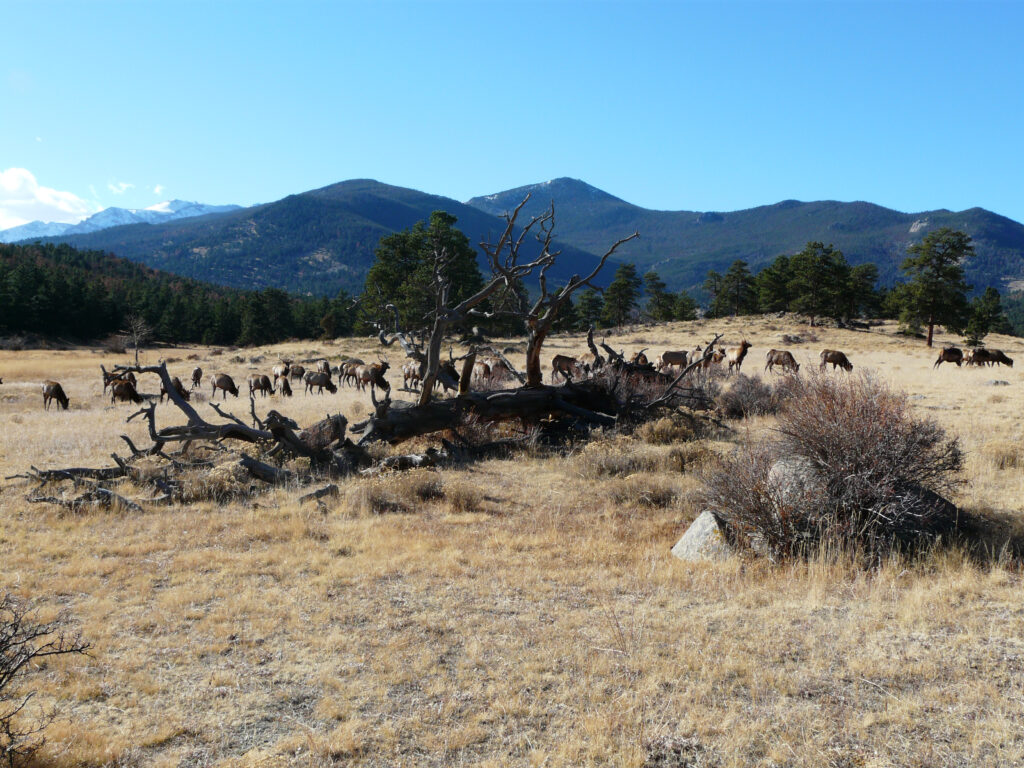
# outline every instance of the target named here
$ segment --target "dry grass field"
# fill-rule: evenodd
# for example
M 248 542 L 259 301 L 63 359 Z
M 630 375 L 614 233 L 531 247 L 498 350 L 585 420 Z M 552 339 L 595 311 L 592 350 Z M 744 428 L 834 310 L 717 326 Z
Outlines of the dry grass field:
M 66 608 L 93 646 L 89 656 L 61 658 L 32 678 L 39 706 L 59 706 L 38 766 L 627 766 L 1008 766 L 1024 764 L 1024 588 L 1020 567 L 997 552 L 982 563 L 959 551 L 941 550 L 915 561 L 893 560 L 867 573 L 835 560 L 781 565 L 743 559 L 696 565 L 676 561 L 668 551 L 700 509 L 694 499 L 700 465 L 773 425 L 759 417 L 688 443 L 683 429 L 647 429 L 634 436 L 608 436 L 567 454 L 534 453 L 465 468 L 352 479 L 324 511 L 283 489 L 242 501 L 76 514 L 24 500 L 32 486 L 19 479 L 0 481 L 0 589 L 42 599 L 44 613 Z M 989 338 L 1018 362 L 1016 369 L 931 369 L 937 353 L 882 326 L 870 332 L 816 328 L 768 317 L 637 328 L 608 340 L 618 350 L 689 348 L 721 331 L 727 343 L 753 342 L 744 370 L 761 376 L 767 348 L 789 348 L 805 370 L 816 368 L 819 350 L 833 347 L 913 397 L 914 408 L 961 438 L 968 458 L 954 502 L 1001 521 L 1013 532 L 1024 517 L 1024 339 Z M 38 467 L 109 465 L 111 452 L 125 453 L 122 432 L 146 445 L 144 425 L 123 421 L 136 407 L 103 399 L 99 367 L 126 360 L 92 350 L 0 352 L 0 478 Z M 234 351 L 164 349 L 172 373 L 185 378 L 195 364 L 245 379 L 251 368 L 266 373 L 278 358 L 377 354 L 367 339 Z M 257 399 L 259 412 L 276 407 L 304 424 L 341 410 L 352 422 L 367 413 L 370 396 L 344 388 L 336 395 Z M 71 410 L 43 412 L 40 383 L 45 377 L 63 381 Z M 583 352 L 583 338 L 559 336 L 546 345 L 546 354 Z M 157 407 L 158 426 L 181 422 L 172 406 Z M 245 396 L 226 405 L 245 418 Z M 145 376 L 139 389 L 157 392 L 156 378 Z M 802 343 L 783 344 L 781 334 L 802 337 Z

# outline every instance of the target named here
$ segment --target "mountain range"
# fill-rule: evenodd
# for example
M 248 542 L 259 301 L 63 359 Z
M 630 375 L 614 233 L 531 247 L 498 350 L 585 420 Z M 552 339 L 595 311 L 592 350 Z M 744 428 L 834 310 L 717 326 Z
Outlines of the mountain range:
M 33 221 L 29 223 L 0 231 L 0 242 L 12 243 L 22 241 L 54 237 L 67 237 L 94 232 L 113 227 L 135 224 L 150 224 L 215 213 L 219 213 L 240 209 L 238 205 L 209 205 L 179 200 L 170 200 L 142 209 L 129 209 L 114 207 L 107 208 L 75 224 L 68 223 Z
M 623 246 L 615 255 L 618 262 L 635 262 L 642 272 L 654 268 L 672 289 L 699 289 L 709 270 L 724 272 L 735 259 L 745 260 L 754 272 L 779 255 L 797 253 L 809 240 L 835 244 L 852 264 L 877 263 L 883 284 L 897 281 L 907 247 L 932 230 L 944 226 L 966 231 L 973 239 L 977 256 L 966 265 L 968 280 L 977 292 L 990 285 L 1003 290 L 1024 278 L 1024 225 L 981 208 L 904 213 L 866 202 L 802 202 L 794 200 L 733 212 L 652 210 L 639 207 L 576 179 L 563 178 L 474 198 L 465 202 L 369 180 L 353 180 L 290 196 L 276 202 L 189 217 L 127 224 L 85 233 L 66 232 L 46 239 L 67 242 L 80 248 L 99 249 L 167 271 L 238 288 L 273 286 L 315 295 L 334 295 L 341 287 L 356 294 L 360 289 L 381 237 L 427 219 L 433 210 L 444 209 L 458 218 L 457 226 L 475 243 L 497 237 L 504 225 L 501 215 L 530 195 L 520 220 L 539 213 L 553 200 L 556 208 L 556 245 L 563 252 L 549 278 L 555 282 L 589 270 L 614 241 L 637 230 L 642 237 Z M 615 264 L 602 273 L 606 285 Z

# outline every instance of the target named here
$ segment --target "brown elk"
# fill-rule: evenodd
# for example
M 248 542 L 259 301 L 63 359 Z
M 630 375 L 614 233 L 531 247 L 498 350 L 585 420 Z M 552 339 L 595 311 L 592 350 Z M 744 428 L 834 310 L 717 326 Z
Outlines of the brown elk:
M 442 388 L 447 392 L 450 390 L 457 391 L 457 385 L 453 386 L 441 376 L 441 372 L 447 374 L 456 384 L 460 379 L 460 374 L 452 361 L 444 361 L 439 368 L 439 374 L 434 385 L 435 389 Z
M 46 380 L 43 384 L 43 390 L 44 410 L 48 410 L 49 403 L 55 399 L 63 409 L 67 410 L 69 406 L 69 399 L 66 395 L 60 383 L 52 380 Z
M 296 365 L 294 364 L 290 366 L 289 378 L 294 379 L 304 380 L 305 375 L 306 371 L 305 367 L 301 365 Z
M 378 386 L 386 391 L 390 390 L 390 385 L 385 378 L 384 375 L 389 368 L 388 360 L 384 359 L 379 362 L 368 365 L 361 365 L 356 368 L 356 386 L 360 391 L 364 391 L 368 383 L 372 390 Z
M 175 376 L 171 378 L 171 384 L 174 390 L 186 401 L 190 401 L 190 391 L 186 390 L 180 378 Z M 170 398 L 165 386 L 162 383 L 161 387 L 159 400 L 162 403 L 166 395 L 170 400 Z
M 330 377 L 332 373 L 331 371 L 331 367 L 328 360 L 324 359 L 316 361 L 316 368 L 317 372 L 323 373 Z
M 282 360 L 281 362 L 273 367 L 272 372 L 274 379 L 274 385 L 276 386 L 279 379 L 287 379 L 290 372 L 291 360 Z
M 937 360 L 933 365 L 933 369 L 937 368 L 941 363 L 946 362 L 955 363 L 957 367 L 960 367 L 963 361 L 963 354 L 962 350 L 954 346 L 944 347 L 940 352 Z
M 790 371 L 795 373 L 799 371 L 799 365 L 791 353 L 785 350 L 780 350 L 772 349 L 767 352 L 765 371 L 772 371 L 775 365 L 779 366 L 784 370 Z
M 223 394 L 222 400 L 226 398 L 228 392 L 237 397 L 239 396 L 239 391 L 233 380 L 228 374 L 221 373 L 211 375 L 210 380 L 212 387 L 211 400 L 215 395 L 217 389 L 221 389 Z
M 194 389 L 201 386 L 203 374 L 202 368 L 197 366 L 193 370 L 191 374 L 191 385 L 190 389 Z
M 570 381 L 576 378 L 582 378 L 586 372 L 585 364 L 580 362 L 577 358 L 559 354 L 552 357 L 552 369 L 551 380 L 554 384 L 559 373 L 564 377 L 565 381 Z
M 419 389 L 422 382 L 422 377 L 420 373 L 420 367 L 418 363 L 414 362 L 409 362 L 402 365 L 403 379 L 403 389 Z
M 127 380 L 117 380 L 111 383 L 111 402 L 112 404 L 119 400 L 127 402 L 142 403 L 143 399 L 138 393 L 134 384 Z
M 728 362 L 728 367 L 731 373 L 735 369 L 736 373 L 740 371 L 744 359 L 748 351 L 752 345 L 744 339 L 738 347 L 731 347 L 726 350 L 725 355 Z
M 472 375 L 473 380 L 479 385 L 484 383 L 490 380 L 492 371 L 489 363 L 483 360 L 479 360 L 474 363 Z
M 291 397 L 293 393 L 287 376 L 279 381 L 281 395 L 285 397 Z
M 853 366 L 843 352 L 836 350 L 825 349 L 820 354 L 820 370 L 825 370 L 828 363 L 833 364 L 833 370 L 839 367 L 848 372 L 852 371 Z
M 348 358 L 341 363 L 339 367 L 340 371 L 340 378 L 342 386 L 350 383 L 354 386 L 358 386 L 357 379 L 357 370 L 360 365 L 365 365 L 363 360 L 356 358 Z
M 103 377 L 103 387 L 104 393 L 109 386 L 118 381 L 129 381 L 133 386 L 137 386 L 137 380 L 133 372 L 129 372 L 123 373 L 106 371 L 105 367 L 101 364 L 101 370 Z
M 1001 350 L 982 348 L 968 350 L 963 359 L 969 365 L 1004 365 L 1013 366 L 1013 361 L 1004 354 Z
M 248 381 L 250 396 L 259 391 L 263 397 L 273 393 L 274 388 L 268 376 L 259 374 L 251 374 Z
M 305 390 L 307 394 L 312 394 L 313 386 L 318 388 L 317 394 L 321 394 L 325 388 L 332 394 L 337 392 L 337 387 L 333 382 L 329 374 L 319 371 L 310 371 L 305 374 L 304 380 L 305 384 Z
M 686 351 L 665 351 L 662 355 L 657 367 L 659 371 L 663 371 L 667 368 L 674 367 L 684 368 L 688 363 L 688 355 Z
M 649 364 L 649 360 L 645 354 L 645 350 L 648 348 L 644 348 L 633 355 L 631 359 L 629 363 L 640 366 L 645 366 Z

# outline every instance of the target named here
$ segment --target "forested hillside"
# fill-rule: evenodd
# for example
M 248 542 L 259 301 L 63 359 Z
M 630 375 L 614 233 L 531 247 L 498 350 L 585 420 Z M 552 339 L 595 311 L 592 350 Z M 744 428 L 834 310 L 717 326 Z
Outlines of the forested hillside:
M 141 318 L 152 331 L 154 338 L 169 342 L 223 344 L 255 344 L 276 342 L 290 337 L 311 338 L 322 334 L 337 335 L 350 331 L 350 302 L 342 298 L 300 300 L 275 287 L 254 292 L 228 289 L 158 271 L 100 251 L 80 251 L 65 244 L 37 244 L 24 246 L 0 244 L 0 335 L 37 334 L 45 337 L 84 341 L 100 339 L 124 329 L 130 317 Z

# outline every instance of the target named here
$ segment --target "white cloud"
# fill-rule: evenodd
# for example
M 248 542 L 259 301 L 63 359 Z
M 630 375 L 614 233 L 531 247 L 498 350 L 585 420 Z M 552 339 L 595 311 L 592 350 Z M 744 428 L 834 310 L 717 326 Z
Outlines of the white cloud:
M 165 189 L 163 185 L 158 184 L 153 187 L 153 193 L 158 196 L 162 195 Z
M 23 168 L 10 168 L 0 171 L 0 229 L 5 229 L 37 220 L 53 222 L 75 223 L 99 210 L 99 206 L 86 202 L 73 193 L 41 186 L 31 172 Z
M 126 191 L 135 187 L 135 184 L 124 182 L 109 182 L 107 186 L 112 193 L 120 195 L 125 193 Z

